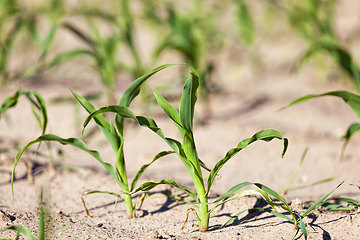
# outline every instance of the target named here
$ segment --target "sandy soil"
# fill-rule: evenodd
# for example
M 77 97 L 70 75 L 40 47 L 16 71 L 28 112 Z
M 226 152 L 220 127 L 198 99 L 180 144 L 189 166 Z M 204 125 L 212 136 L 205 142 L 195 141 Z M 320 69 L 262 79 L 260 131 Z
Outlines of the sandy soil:
M 200 157 L 210 168 L 241 140 L 250 137 L 259 130 L 271 128 L 281 131 L 289 140 L 289 148 L 284 158 L 281 158 L 282 143 L 278 141 L 256 143 L 250 146 L 228 162 L 219 173 L 212 189 L 212 197 L 220 195 L 236 184 L 247 181 L 262 183 L 280 192 L 286 188 L 305 149 L 310 148 L 293 186 L 308 184 L 331 177 L 335 180 L 308 188 L 289 192 L 284 198 L 299 212 L 305 212 L 307 200 L 317 200 L 344 181 L 343 185 L 334 192 L 332 196 L 350 197 L 360 201 L 360 157 L 359 152 L 360 134 L 355 135 L 348 145 L 343 161 L 338 160 L 343 143 L 341 137 L 350 124 L 359 120 L 347 105 L 339 99 L 329 97 L 313 100 L 281 111 L 277 111 L 296 98 L 311 93 L 321 93 L 329 90 L 352 89 L 345 80 L 324 80 L 325 76 L 308 66 L 299 72 L 293 71 L 295 62 L 303 52 L 305 44 L 287 31 L 273 31 L 272 36 L 260 36 L 261 42 L 251 49 L 224 49 L 225 54 L 216 55 L 218 70 L 215 80 L 223 91 L 211 97 L 212 116 L 206 124 L 202 124 L 204 114 L 202 102 L 197 105 L 194 132 Z M 146 199 L 135 219 L 127 219 L 124 205 L 109 195 L 90 195 L 85 198 L 92 217 L 86 216 L 80 196 L 86 190 L 120 191 L 115 181 L 95 159 L 73 147 L 51 144 L 51 152 L 58 166 L 56 172 L 49 167 L 49 152 L 43 143 L 40 149 L 40 156 L 27 152 L 17 167 L 13 199 L 9 181 L 16 149 L 39 136 L 40 132 L 26 101 L 21 99 L 15 109 L 9 110 L 0 121 L 0 210 L 0 229 L 13 225 L 27 226 L 37 235 L 38 227 L 40 194 L 43 190 L 43 199 L 47 213 L 47 229 L 48 239 L 112 239 L 291 239 L 295 232 L 291 224 L 266 213 L 258 212 L 246 212 L 230 225 L 222 229 L 207 233 L 198 233 L 196 219 L 191 214 L 185 228 L 181 231 L 188 205 L 168 199 L 161 191 L 170 191 L 176 195 L 181 193 L 165 186 L 154 189 L 157 193 Z M 40 92 L 48 103 L 49 119 L 48 133 L 53 133 L 65 138 L 72 137 L 81 137 L 81 125 L 86 115 L 81 108 L 68 102 L 56 103 L 54 99 L 60 97 L 72 98 L 68 88 L 83 94 L 101 91 L 102 87 L 90 73 L 80 74 L 78 81 L 66 80 L 67 72 L 60 69 L 57 73 L 65 78 L 59 81 L 28 81 L 8 86 L 0 92 L 0 101 L 13 94 L 19 87 Z M 314 211 L 305 220 L 309 234 L 308 239 L 333 239 L 339 240 L 360 239 L 360 211 L 334 213 Z M 159 152 L 168 148 L 157 136 L 148 130 L 130 123 L 125 135 L 126 139 L 125 149 L 129 179 L 133 178 L 139 168 Z M 186 187 L 193 189 L 190 177 L 178 158 L 170 156 L 158 161 L 145 172 L 139 183 L 164 179 L 171 179 Z M 358 21 L 358 8 L 352 7 L 351 1 L 341 1 L 336 29 L 341 39 L 348 42 L 349 47 L 356 50 L 357 46 L 351 35 Z M 212 214 L 209 227 L 214 230 L 238 212 L 256 206 L 263 206 L 262 200 L 250 195 L 231 202 Z M 167 136 L 179 137 L 175 128 L 156 105 L 151 103 L 145 107 L 138 103 L 133 105 L 134 112 L 154 117 Z M 112 150 L 100 132 L 96 131 L 93 136 L 85 139 L 90 149 L 98 150 L 107 162 L 114 163 Z M 176 70 L 165 70 L 152 78 L 149 85 L 156 88 L 163 79 L 170 79 L 180 71 Z M 0 232 L 0 238 L 15 238 L 15 231 Z M 128 84 L 120 83 L 118 88 L 117 97 Z M 28 174 L 26 166 L 33 166 L 32 179 Z M 94 103 L 99 108 L 106 103 L 101 99 Z M 180 93 L 179 89 L 175 88 L 174 94 Z
M 360 138 L 356 135 L 348 146 L 344 161 L 338 161 L 342 143 L 340 138 L 349 124 L 357 120 L 350 108 L 340 100 L 331 97 L 319 99 L 280 111 L 277 110 L 295 98 L 308 93 L 345 88 L 337 83 L 326 84 L 308 81 L 290 74 L 267 77 L 259 81 L 236 83 L 234 87 L 212 97 L 212 119 L 205 125 L 199 124 L 202 111 L 200 102 L 197 109 L 195 132 L 199 155 L 208 166 L 213 166 L 225 153 L 239 141 L 262 129 L 271 128 L 281 131 L 290 141 L 288 152 L 282 160 L 281 156 L 282 144 L 278 141 L 256 143 L 241 152 L 221 170 L 213 188 L 212 196 L 219 195 L 238 183 L 246 181 L 259 182 L 281 192 L 287 185 L 306 147 L 310 147 L 294 186 L 313 182 L 330 177 L 337 177 L 333 181 L 302 190 L 292 191 L 285 197 L 292 207 L 300 212 L 305 211 L 304 202 L 318 199 L 345 179 L 345 183 L 332 195 L 359 199 L 359 153 L 357 148 Z M 93 217 L 86 216 L 80 197 L 81 192 L 92 189 L 114 191 L 119 190 L 111 176 L 91 157 L 71 147 L 52 143 L 52 151 L 58 165 L 74 167 L 77 171 L 62 170 L 55 172 L 49 169 L 48 152 L 43 144 L 40 150 L 42 157 L 27 153 L 18 166 L 14 187 L 15 195 L 13 200 L 9 183 L 12 159 L 16 151 L 12 149 L 15 143 L 22 146 L 28 141 L 38 136 L 39 132 L 26 103 L 22 100 L 16 109 L 9 111 L 6 118 L 1 121 L 1 145 L 4 150 L 1 154 L 0 189 L 0 209 L 16 218 L 13 222 L 3 214 L 0 220 L 0 228 L 15 224 L 23 226 L 28 225 L 33 232 L 37 233 L 40 189 L 44 192 L 44 200 L 49 216 L 47 223 L 49 238 L 54 239 L 62 233 L 62 239 L 291 239 L 294 233 L 294 227 L 289 223 L 265 213 L 251 212 L 243 214 L 231 226 L 209 233 L 198 233 L 196 220 L 191 214 L 185 230 L 180 229 L 184 221 L 188 205 L 173 201 L 162 194 L 156 194 L 146 199 L 136 219 L 127 219 L 124 205 L 116 202 L 116 198 L 105 195 L 90 195 L 85 199 Z M 309 239 L 360 239 L 360 212 L 348 212 L 328 213 L 315 211 L 305 219 L 308 224 Z M 130 124 L 126 136 L 127 163 L 130 179 L 141 165 L 147 162 L 159 151 L 168 149 L 157 136 L 145 129 Z M 71 96 L 57 85 L 48 85 L 39 89 L 49 103 L 49 131 L 64 137 L 80 136 L 82 130 L 76 126 L 73 104 L 53 104 L 50 100 L 59 95 Z M 190 179 L 180 161 L 174 157 L 168 157 L 160 160 L 146 171 L 141 181 L 157 181 L 165 178 L 172 179 L 187 187 L 192 188 Z M 211 229 L 215 229 L 236 213 L 263 203 L 259 198 L 249 196 L 230 202 L 218 211 L 213 213 L 210 222 Z M 88 142 L 89 148 L 99 150 L 108 162 L 113 163 L 111 149 L 98 131 Z M 155 105 L 151 114 L 169 136 L 177 137 L 176 130 Z M 25 162 L 32 164 L 35 184 L 31 183 L 27 177 Z M 14 232 L 6 231 L 0 237 L 15 237 Z M 157 192 L 168 190 L 175 194 L 180 193 L 165 187 L 158 187 Z M 145 108 L 135 106 L 135 112 L 148 112 Z M 56 153 L 59 148 L 63 151 L 62 157 Z M 5 98 L 7 91 L 0 95 Z

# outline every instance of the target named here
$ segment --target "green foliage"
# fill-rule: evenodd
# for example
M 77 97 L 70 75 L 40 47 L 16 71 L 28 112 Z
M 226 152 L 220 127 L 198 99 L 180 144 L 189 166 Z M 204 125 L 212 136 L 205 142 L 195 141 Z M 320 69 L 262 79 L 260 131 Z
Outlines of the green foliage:
M 42 130 L 42 134 L 44 134 L 46 130 L 48 118 L 47 117 L 47 111 L 46 104 L 42 96 L 37 92 L 30 92 L 22 90 L 18 90 L 12 97 L 7 97 L 0 107 L 0 118 L 7 110 L 16 106 L 18 102 L 19 97 L 24 95 L 29 102 L 31 106 L 33 114 L 37 121 L 39 126 Z
M 348 75 L 353 82 L 356 90 L 360 93 L 360 70 L 358 64 L 353 59 L 347 49 L 342 46 L 334 32 L 332 25 L 336 3 L 336 0 L 319 1 L 315 0 L 307 0 L 301 1 L 291 0 L 287 0 L 287 6 L 286 11 L 290 24 L 308 43 L 309 47 L 305 54 L 302 57 L 300 61 L 301 65 L 313 58 L 320 53 L 327 53 L 342 71 Z
M 201 169 L 205 165 L 199 158 L 197 152 L 193 132 L 193 120 L 197 95 L 197 89 L 199 85 L 199 79 L 196 71 L 192 71 L 185 83 L 183 93 L 181 98 L 179 112 L 158 93 L 154 91 L 156 99 L 159 105 L 173 122 L 178 129 L 182 139 L 182 142 L 165 136 L 163 132 L 152 118 L 132 115 L 127 109 L 125 114 L 124 108 L 120 106 L 110 106 L 101 108 L 94 112 L 85 120 L 84 127 L 86 127 L 87 122 L 105 112 L 114 112 L 117 114 L 123 114 L 137 121 L 140 125 L 148 128 L 154 132 L 164 140 L 178 156 L 186 168 L 193 182 L 196 192 L 194 192 L 178 184 L 172 180 L 163 180 L 159 182 L 147 182 L 137 188 L 132 192 L 147 191 L 161 184 L 166 184 L 177 188 L 183 191 L 193 198 L 200 211 L 196 214 L 199 224 L 199 231 L 207 231 L 209 222 L 210 213 L 217 207 L 226 202 L 224 199 L 230 196 L 240 189 L 253 183 L 245 183 L 237 185 L 226 193 L 215 202 L 216 206 L 212 209 L 209 208 L 208 196 L 215 177 L 225 163 L 239 152 L 250 144 L 257 141 L 264 141 L 268 142 L 274 139 L 278 139 L 283 140 L 284 144 L 283 154 L 285 153 L 288 143 L 287 139 L 282 137 L 281 133 L 275 130 L 269 129 L 259 131 L 250 138 L 240 141 L 236 147 L 228 151 L 224 158 L 219 160 L 213 169 L 212 168 L 206 182 Z M 278 198 L 281 196 L 275 192 L 261 184 L 255 185 L 260 188 L 259 193 L 272 204 L 268 195 L 274 196 Z M 282 203 L 286 202 L 281 198 Z
M 255 37 L 255 28 L 254 21 L 251 14 L 250 10 L 245 0 L 234 0 L 237 8 L 235 14 L 237 26 L 239 30 L 239 35 L 244 44 L 248 45 L 248 46 L 254 43 Z
M 110 164 L 103 161 L 99 152 L 88 149 L 84 142 L 76 138 L 67 138 L 67 139 L 51 134 L 47 134 L 43 135 L 31 142 L 21 149 L 15 158 L 11 178 L 12 192 L 13 190 L 13 183 L 16 166 L 23 153 L 33 144 L 43 142 L 57 142 L 66 145 L 71 145 L 86 152 L 96 159 L 112 176 L 119 186 L 122 192 L 122 199 L 125 203 L 129 218 L 135 217 L 135 206 L 132 202 L 131 193 L 134 189 L 138 180 L 146 169 L 153 163 L 160 158 L 172 153 L 171 151 L 165 151 L 157 154 L 151 162 L 141 167 L 130 185 L 128 181 L 125 162 L 124 148 L 124 138 L 123 134 L 124 130 L 124 122 L 125 118 L 137 119 L 135 117 L 128 107 L 132 101 L 140 92 L 141 85 L 151 76 L 171 65 L 169 64 L 156 68 L 151 72 L 137 79 L 127 88 L 119 102 L 119 104 L 108 109 L 101 109 L 97 111 L 95 107 L 87 100 L 76 93 L 72 92 L 75 98 L 90 115 L 90 118 L 86 119 L 84 123 L 84 127 L 88 124 L 90 119 L 94 118 L 97 125 L 104 134 L 109 143 L 113 149 L 116 157 L 115 163 L 115 167 Z M 110 111 L 116 112 L 114 125 L 113 121 L 108 121 L 101 113 L 105 112 Z M 96 190 L 88 192 L 88 194 L 103 192 L 118 196 L 119 194 Z
M 168 51 L 174 51 L 180 55 L 187 64 L 198 70 L 200 78 L 200 90 L 203 98 L 207 102 L 211 84 L 211 78 L 215 67 L 211 59 L 211 55 L 221 48 L 223 34 L 217 25 L 214 10 L 207 7 L 203 1 L 192 1 L 191 7 L 185 12 L 178 8 L 172 1 L 161 4 L 154 4 L 153 9 L 157 9 L 165 5 L 166 17 L 161 16 L 160 11 L 146 12 L 147 19 L 160 26 L 161 38 L 153 55 L 154 62 L 164 53 Z M 147 1 L 150 3 L 153 1 Z

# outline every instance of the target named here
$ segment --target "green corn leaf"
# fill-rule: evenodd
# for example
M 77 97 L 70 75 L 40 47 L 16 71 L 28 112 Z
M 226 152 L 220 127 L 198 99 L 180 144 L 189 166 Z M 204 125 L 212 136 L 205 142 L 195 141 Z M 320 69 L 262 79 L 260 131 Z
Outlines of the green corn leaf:
M 171 104 L 155 90 L 154 91 L 154 95 L 155 93 L 156 100 L 159 105 L 164 111 L 169 118 L 174 122 L 178 129 L 182 137 L 184 133 L 184 130 L 181 124 L 180 116 L 179 114 Z
M 102 164 L 105 169 L 111 174 L 119 185 L 120 185 L 121 189 L 126 189 L 127 186 L 122 182 L 120 181 L 116 172 L 112 165 L 103 161 L 99 153 L 99 152 L 93 150 L 89 150 L 86 146 L 84 142 L 80 140 L 75 138 L 71 138 L 65 139 L 55 135 L 51 134 L 47 134 L 41 136 L 35 140 L 30 142 L 24 147 L 21 149 L 17 155 L 14 160 L 14 165 L 11 176 L 11 182 L 12 192 L 14 195 L 13 185 L 15 170 L 18 162 L 23 153 L 32 145 L 39 142 L 48 141 L 53 141 L 58 142 L 64 145 L 71 145 L 80 149 L 88 153 L 95 158 L 98 162 Z
M 104 113 L 111 112 L 115 113 L 123 118 L 130 118 L 136 120 L 137 120 L 135 116 L 129 108 L 124 106 L 114 105 L 110 105 L 112 106 L 103 107 L 91 113 L 85 120 L 83 124 L 83 131 L 91 120 L 100 114 Z
M 303 218 L 309 214 L 312 210 L 319 206 L 321 206 L 321 205 L 325 199 L 329 197 L 335 190 L 341 186 L 344 182 L 341 183 L 337 186 L 330 192 L 322 197 L 322 198 L 311 205 L 301 216 L 301 218 Z
M 237 9 L 236 14 L 236 18 L 238 27 L 240 31 L 240 36 L 243 42 L 247 45 L 251 45 L 254 41 L 255 35 L 255 31 L 254 22 L 250 13 L 249 9 L 244 0 L 236 0 Z
M 298 226 L 301 231 L 302 232 L 305 239 L 306 240 L 307 240 L 307 235 L 308 237 L 306 226 L 301 217 L 299 220 L 299 224 Z
M 269 142 L 270 141 L 275 138 L 283 140 L 284 144 L 282 155 L 283 157 L 287 149 L 288 144 L 288 140 L 287 139 L 282 137 L 282 134 L 278 131 L 271 129 L 266 129 L 261 131 L 260 131 L 253 135 L 253 137 L 243 140 L 239 143 L 237 147 L 232 149 L 228 151 L 224 157 L 217 162 L 215 166 L 211 171 L 208 178 L 207 185 L 207 194 L 209 194 L 212 184 L 217 174 L 227 161 L 229 160 L 239 152 L 243 149 L 245 148 L 252 143 L 260 140 Z
M 277 217 L 279 217 L 285 220 L 293 223 L 293 219 L 290 218 L 286 215 L 277 211 L 270 209 L 263 208 L 257 207 L 253 207 L 255 208 L 251 208 L 251 210 L 258 210 L 262 211 L 267 212 Z
M 330 91 L 332 92 L 328 92 L 321 94 L 310 94 L 303 97 L 297 99 L 290 103 L 288 106 L 290 106 L 306 101 L 310 99 L 315 98 L 326 96 L 334 96 L 342 98 L 352 109 L 356 115 L 360 118 L 360 96 L 350 92 L 346 91 Z
M 321 48 L 327 51 L 331 54 L 335 61 L 342 69 L 345 72 L 351 77 L 354 83 L 356 89 L 360 94 L 360 72 L 359 68 L 357 64 L 353 59 L 348 51 L 345 49 L 336 44 L 324 42 L 322 42 L 318 44 L 320 44 Z
M 180 158 L 183 162 L 186 167 L 187 168 L 191 167 L 187 160 L 181 143 L 174 139 L 165 137 L 164 133 L 163 133 L 162 129 L 159 128 L 154 120 L 150 118 L 141 116 L 137 116 L 136 118 L 140 126 L 147 127 L 154 132 L 164 140 L 175 152 Z
M 90 190 L 92 191 L 87 191 L 83 193 L 84 195 L 97 194 L 103 194 L 112 195 L 122 200 L 123 202 L 123 196 L 122 198 L 121 194 L 116 193 L 107 191 L 95 190 Z
M 66 30 L 67 29 L 80 39 L 82 40 L 92 48 L 94 49 L 95 45 L 94 41 L 89 37 L 87 36 L 80 30 L 76 27 L 69 23 L 63 23 L 62 27 L 63 26 Z
M 75 98 L 84 108 L 87 112 L 91 114 L 97 110 L 92 104 L 83 97 L 79 95 L 72 91 L 71 92 Z M 104 116 L 100 115 L 97 115 L 95 118 L 96 123 L 100 126 L 104 128 L 110 132 L 110 125 L 109 123 Z
M 139 191 L 148 191 L 154 188 L 159 185 L 165 184 L 179 189 L 183 191 L 190 196 L 197 202 L 198 202 L 198 199 L 195 193 L 190 190 L 183 187 L 177 184 L 175 181 L 171 180 L 164 179 L 159 182 L 148 182 L 144 183 L 134 190 L 132 193 L 135 193 Z
M 331 198 L 321 204 L 321 206 L 319 210 L 326 211 L 357 211 L 357 210 L 360 206 L 360 202 L 354 199 L 338 197 L 334 197 L 336 198 Z M 339 202 L 344 202 L 348 205 L 346 206 L 344 206 Z M 334 203 L 330 203 L 329 201 L 334 201 Z
M 343 137 L 343 138 L 345 141 L 345 143 L 347 143 L 353 135 L 355 133 L 360 130 L 360 124 L 358 123 L 354 123 L 350 125 L 347 131 Z
M 137 182 L 145 170 L 152 164 L 157 160 L 161 158 L 170 154 L 175 153 L 174 151 L 162 151 L 155 156 L 151 162 L 142 166 L 135 176 L 131 184 L 130 191 L 133 191 L 135 187 Z
M 277 209 L 276 205 L 269 197 L 266 193 L 261 190 L 245 190 L 240 192 L 239 192 L 223 201 L 222 201 L 209 210 L 209 214 L 210 213 L 220 206 L 223 205 L 228 202 L 244 196 L 255 195 L 257 195 L 261 197 L 267 202 L 275 209 Z
M 74 50 L 70 50 L 62 53 L 56 56 L 50 61 L 46 64 L 47 66 L 47 67 L 51 68 L 61 64 L 64 62 L 69 60 L 83 55 L 88 56 L 94 57 L 94 53 L 88 50 L 80 49 L 76 49 Z
M 52 43 L 56 33 L 59 27 L 59 24 L 54 24 L 51 28 L 45 39 L 42 44 L 41 49 L 41 59 L 44 58 L 47 53 L 49 48 Z
M 33 108 L 33 113 L 39 125 L 42 130 L 42 134 L 44 134 L 46 130 L 48 120 L 47 113 L 47 109 L 45 100 L 42 97 L 40 93 L 36 92 L 29 92 L 22 90 L 18 90 L 12 97 L 8 97 L 3 103 L 0 107 L 0 117 L 10 108 L 15 107 L 18 102 L 19 97 L 23 95 L 27 98 Z M 34 109 L 34 108 L 40 111 L 40 112 L 42 116 L 42 121 L 41 121 L 39 116 L 35 110 Z
M 170 66 L 176 65 L 174 64 L 166 64 L 158 67 L 154 69 L 149 73 L 142 76 L 138 78 L 126 89 L 119 102 L 118 105 L 121 106 L 129 107 L 134 98 L 140 93 L 140 89 L 143 83 L 149 78 L 156 73 Z M 122 131 L 124 124 L 124 120 L 121 116 L 116 116 L 115 123 L 119 131 L 122 132 Z
M 154 69 L 149 73 L 142 76 L 135 80 L 126 90 L 120 100 L 118 105 L 129 107 L 133 99 L 139 94 L 141 86 L 147 79 L 156 73 L 170 66 L 173 66 L 177 64 L 164 64 L 166 65 L 162 65 Z
M 254 184 L 250 182 L 244 182 L 239 184 L 238 184 L 230 189 L 225 193 L 213 202 L 213 203 L 217 203 L 229 197 L 237 191 L 249 185 L 250 185 Z
M 197 73 L 193 70 L 192 70 L 188 78 L 185 83 L 183 93 L 181 99 L 179 115 L 180 113 L 181 126 L 189 132 L 192 132 L 193 126 L 193 120 L 195 104 L 197 99 L 197 89 L 199 85 L 199 78 Z
M 119 148 L 123 141 L 123 137 L 119 134 L 117 133 L 115 128 L 112 122 L 111 121 L 110 127 L 110 131 L 98 125 L 99 128 L 101 129 L 105 136 L 108 141 L 112 147 L 115 153 L 116 152 L 117 152 Z

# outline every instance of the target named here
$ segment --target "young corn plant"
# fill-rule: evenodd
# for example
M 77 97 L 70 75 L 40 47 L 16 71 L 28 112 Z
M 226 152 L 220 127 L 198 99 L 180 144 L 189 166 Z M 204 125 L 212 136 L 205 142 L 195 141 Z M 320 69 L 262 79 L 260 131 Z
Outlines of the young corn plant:
M 167 115 L 174 123 L 178 129 L 182 138 L 182 142 L 166 137 L 153 119 L 146 117 L 129 114 L 126 116 L 135 120 L 142 126 L 149 128 L 164 140 L 178 156 L 186 168 L 194 184 L 195 192 L 182 186 L 171 180 L 164 179 L 159 182 L 148 182 L 143 184 L 133 191 L 134 193 L 140 191 L 147 191 L 161 184 L 166 184 L 177 188 L 188 194 L 195 202 L 194 206 L 198 207 L 198 211 L 192 209 L 198 221 L 200 231 L 208 231 L 210 215 L 215 209 L 228 201 L 239 197 L 250 193 L 254 194 L 258 194 L 265 198 L 273 207 L 277 208 L 269 196 L 270 195 L 280 200 L 288 211 L 291 210 L 285 200 L 277 193 L 264 185 L 257 183 L 251 183 L 247 182 L 239 184 L 232 188 L 214 202 L 209 202 L 209 196 L 211 188 L 216 176 L 223 166 L 234 156 L 249 145 L 257 141 L 270 141 L 274 139 L 278 139 L 282 140 L 284 144 L 283 154 L 284 156 L 288 144 L 288 140 L 282 137 L 281 133 L 275 130 L 269 129 L 259 131 L 250 138 L 240 141 L 236 147 L 228 151 L 224 157 L 218 161 L 213 169 L 208 169 L 198 156 L 193 131 L 193 121 L 198 85 L 199 87 L 199 77 L 195 71 L 191 71 L 189 78 L 186 80 L 181 100 L 179 112 L 166 101 L 158 92 L 154 91 L 157 102 Z M 92 118 L 96 120 L 99 114 L 106 112 L 114 112 L 119 115 L 124 109 L 120 106 L 109 106 L 98 109 L 88 116 L 84 123 L 84 129 Z M 253 185 L 259 188 L 258 190 L 245 190 L 239 193 L 236 192 L 248 185 Z M 203 173 L 202 168 L 206 169 L 210 172 L 206 181 Z M 213 204 L 216 206 L 209 209 L 209 204 Z
M 156 11 L 147 14 L 147 18 L 161 27 L 161 38 L 153 55 L 154 62 L 164 53 L 168 51 L 174 51 L 180 55 L 187 64 L 198 70 L 200 78 L 200 92 L 199 96 L 204 105 L 203 123 L 211 117 L 210 98 L 210 94 L 213 86 L 212 77 L 215 69 L 215 65 L 210 57 L 211 53 L 215 53 L 222 46 L 222 41 L 219 27 L 215 24 L 213 13 L 207 8 L 203 1 L 192 1 L 192 2 L 192 8 L 185 13 L 181 12 L 171 0 L 166 6 L 167 15 L 167 19 L 157 15 Z
M 324 2 L 313 0 L 296 1 L 294 0 L 287 0 L 287 6 L 286 11 L 290 24 L 299 33 L 301 37 L 307 41 L 309 47 L 300 60 L 300 65 L 302 65 L 320 53 L 325 53 L 331 57 L 333 61 L 343 73 L 347 75 L 354 84 L 357 92 L 360 92 L 360 70 L 358 65 L 351 56 L 350 52 L 346 48 L 342 46 L 333 29 L 332 22 L 335 12 L 336 0 L 331 0 Z
M 133 192 L 139 179 L 145 170 L 158 159 L 172 153 L 171 151 L 164 151 L 157 154 L 151 162 L 142 166 L 135 176 L 132 182 L 129 182 L 126 169 L 124 149 L 124 136 L 125 118 L 134 118 L 133 114 L 128 108 L 131 103 L 139 93 L 142 85 L 151 76 L 169 66 L 169 64 L 156 68 L 151 72 L 142 76 L 134 81 L 126 90 L 118 103 L 115 107 L 118 111 L 115 116 L 115 125 L 113 121 L 109 121 L 99 112 L 94 118 L 97 125 L 102 131 L 115 153 L 115 167 L 104 161 L 98 151 L 88 149 L 85 143 L 79 139 L 75 138 L 69 138 L 65 139 L 52 134 L 45 134 L 27 144 L 26 146 L 19 151 L 14 161 L 14 166 L 11 177 L 11 183 L 13 193 L 13 179 L 17 163 L 24 152 L 32 145 L 39 142 L 49 142 L 54 141 L 66 145 L 71 145 L 88 153 L 93 157 L 109 172 L 121 189 L 120 193 L 116 193 L 107 191 L 100 191 L 96 190 L 87 192 L 85 194 L 103 193 L 112 195 L 117 197 L 124 201 L 126 207 L 128 218 L 135 218 L 135 210 L 141 202 L 139 201 L 133 204 L 131 193 Z M 88 113 L 91 114 L 97 110 L 89 101 L 73 92 L 72 93 L 75 98 Z
M 80 16 L 84 17 L 90 30 L 90 34 L 82 30 L 73 23 L 66 21 L 54 25 L 47 37 L 48 41 L 44 41 L 43 45 L 47 49 L 52 41 L 54 34 L 57 28 L 61 27 L 69 31 L 86 45 L 86 48 L 73 49 L 59 54 L 53 58 L 47 61 L 41 60 L 38 65 L 31 69 L 34 72 L 40 72 L 60 65 L 65 62 L 78 57 L 91 58 L 95 63 L 94 69 L 97 71 L 106 90 L 106 94 L 110 102 L 114 102 L 114 98 L 113 93 L 117 77 L 121 73 L 128 73 L 135 79 L 145 74 L 148 69 L 140 56 L 134 40 L 134 25 L 135 18 L 131 12 L 128 0 L 112 1 L 114 12 L 111 13 L 105 12 L 100 9 L 91 9 L 84 4 L 83 8 L 79 12 Z M 130 53 L 133 63 L 127 64 L 120 60 L 118 54 L 123 45 Z M 110 27 L 112 31 L 110 35 L 105 35 L 97 25 L 98 20 L 103 21 L 106 25 Z

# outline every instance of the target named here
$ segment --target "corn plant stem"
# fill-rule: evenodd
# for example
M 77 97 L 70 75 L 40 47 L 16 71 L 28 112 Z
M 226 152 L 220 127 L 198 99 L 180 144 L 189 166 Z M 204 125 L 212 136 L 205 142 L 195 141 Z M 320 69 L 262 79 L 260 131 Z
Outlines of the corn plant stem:
M 199 231 L 207 231 L 209 223 L 209 216 L 210 214 L 208 210 L 208 200 L 206 192 L 202 174 L 197 153 L 192 134 L 183 134 L 183 141 L 184 151 L 187 157 L 194 167 L 194 170 L 199 174 L 190 173 L 197 193 L 199 204 L 200 202 L 199 209 Z
M 208 230 L 208 229 L 210 214 L 208 210 L 208 198 L 205 196 L 201 197 L 200 196 L 199 216 L 200 220 L 199 225 L 199 231 L 203 232 Z
M 124 187 L 122 187 L 122 191 L 126 193 L 129 192 L 129 191 L 126 168 L 125 164 L 124 155 L 122 150 L 119 151 L 122 153 L 118 154 L 116 161 L 116 168 L 118 173 L 121 180 L 124 184 Z M 134 208 L 132 203 L 132 199 L 130 194 L 124 194 L 124 202 L 127 210 L 128 218 L 130 218 L 130 219 L 135 217 L 135 213 Z

